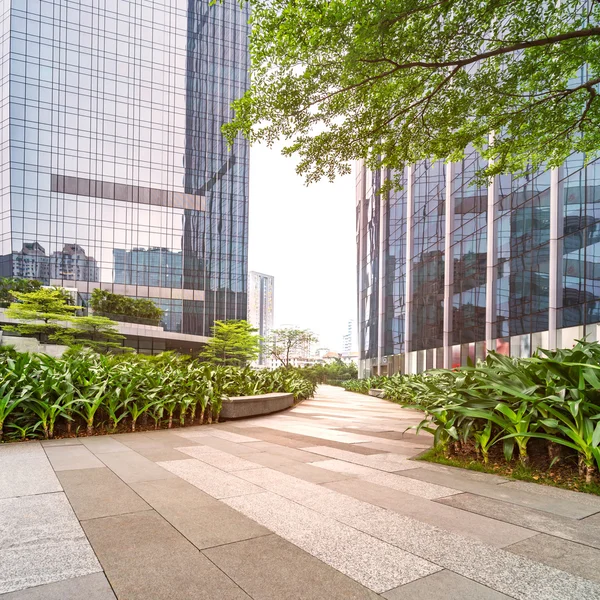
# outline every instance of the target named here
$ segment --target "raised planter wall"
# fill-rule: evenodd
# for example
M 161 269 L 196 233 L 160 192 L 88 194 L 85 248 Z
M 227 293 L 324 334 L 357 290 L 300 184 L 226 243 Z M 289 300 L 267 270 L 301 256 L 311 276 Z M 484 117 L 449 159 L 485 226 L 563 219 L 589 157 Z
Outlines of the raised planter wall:
M 233 397 L 223 400 L 222 411 L 221 409 L 220 418 L 225 419 L 234 419 L 269 414 L 290 408 L 294 402 L 293 394 L 281 393 L 272 393 L 263 395 L 239 397 Z
M 373 388 L 369 390 L 368 395 L 379 398 L 384 398 L 384 391 L 385 390 Z

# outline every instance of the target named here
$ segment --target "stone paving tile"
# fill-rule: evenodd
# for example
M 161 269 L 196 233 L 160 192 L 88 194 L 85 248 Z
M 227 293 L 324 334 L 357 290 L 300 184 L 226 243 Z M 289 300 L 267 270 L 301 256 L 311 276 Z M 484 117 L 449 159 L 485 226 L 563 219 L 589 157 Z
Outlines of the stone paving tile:
M 344 474 L 367 477 L 379 473 L 379 471 L 371 468 L 337 459 L 330 459 L 328 460 L 321 460 L 311 463 L 312 466 Z
M 380 453 L 384 452 L 398 454 L 406 457 L 407 458 L 420 454 L 425 448 L 425 447 L 407 443 L 402 445 L 377 442 L 368 443 L 354 444 L 352 450 L 356 452 L 360 449 L 364 450 L 367 449 L 372 450 L 372 453 Z
M 55 471 L 74 470 L 96 468 L 103 468 L 104 464 L 87 448 L 83 445 L 68 445 L 70 446 L 48 447 L 44 449 L 52 466 Z
M 236 475 L 265 489 L 330 517 L 337 518 L 338 516 L 357 515 L 367 512 L 371 509 L 371 505 L 326 488 L 268 468 L 236 472 Z
M 600 522 L 591 522 L 597 517 L 593 516 L 582 520 L 577 520 L 524 507 L 509 504 L 503 501 L 466 493 L 438 500 L 435 502 L 473 513 L 469 518 L 474 514 L 486 516 L 496 520 L 524 527 L 537 532 L 544 533 L 590 546 L 600 549 Z
M 257 452 L 250 456 L 246 455 L 248 460 L 250 460 L 254 463 L 265 467 L 276 468 L 285 465 L 289 466 L 304 465 L 307 463 L 302 463 L 281 455 L 271 454 L 268 452 Z
M 89 469 L 73 471 L 61 471 L 58 476 L 68 498 L 79 520 L 85 520 L 147 510 L 151 510 L 149 506 L 108 468 L 104 467 L 100 469 Z
M 401 475 L 410 471 L 403 471 L 398 474 L 381 472 L 365 478 L 365 481 L 396 490 L 402 491 L 412 495 L 431 500 L 453 495 L 460 494 L 460 491 L 436 484 L 409 478 Z
M 291 476 L 313 483 L 320 484 L 344 480 L 357 477 L 354 475 L 323 469 L 317 466 L 317 463 L 302 463 L 292 461 L 293 464 L 287 464 L 272 466 L 273 469 Z M 252 458 L 254 461 L 256 454 Z
M 102 571 L 100 566 L 65 495 L 61 492 L 0 500 L 0 594 Z
M 492 484 L 504 483 L 510 481 L 508 478 L 497 475 L 469 470 L 451 466 L 421 461 L 416 461 L 420 468 L 430 471 L 434 471 L 447 474 L 452 476 L 458 478 Z
M 137 453 L 153 462 L 157 462 L 179 460 L 184 460 L 188 459 L 188 455 L 185 454 L 167 446 L 162 446 L 160 447 L 156 447 L 140 448 L 136 449 Z
M 227 544 L 270 534 L 268 530 L 182 479 L 173 479 L 131 484 L 132 488 L 162 516 L 199 549 L 203 549 Z
M 462 472 L 458 473 L 452 471 L 437 469 L 437 465 L 413 461 L 416 467 L 415 469 L 405 475 L 410 478 L 454 488 L 460 491 L 486 494 L 497 485 L 505 483 L 507 479 L 492 475 L 465 470 L 464 477 Z
M 42 446 L 36 442 L 8 444 L 0 445 L 0 499 L 21 496 L 61 491 L 62 489 Z
M 272 534 L 267 536 L 211 549 L 204 552 L 206 556 L 235 581 L 255 600 L 296 600 L 300 597 L 304 600 L 374 600 L 381 597 L 287 541 Z
M 202 462 L 215 467 L 226 472 L 231 472 L 243 470 L 260 468 L 259 464 L 250 461 L 243 458 L 238 457 L 208 446 L 194 446 L 190 447 L 182 447 L 177 450 L 184 454 L 192 457 Z
M 159 479 L 163 479 L 173 477 L 173 475 L 155 463 L 132 450 L 121 452 L 112 452 L 98 455 L 101 461 L 126 483 Z
M 511 480 L 501 487 L 504 490 L 517 490 L 533 494 L 547 498 L 558 499 L 590 507 L 596 512 L 600 512 L 600 496 L 539 484 L 523 481 Z
M 216 429 L 211 430 L 211 435 L 229 441 L 236 443 L 242 443 L 253 442 L 260 441 L 255 438 L 239 434 L 224 430 Z
M 194 440 L 199 445 L 208 446 L 228 453 L 237 456 L 244 456 L 261 452 L 264 451 L 253 447 L 255 443 L 245 443 L 243 444 L 231 442 L 223 439 L 211 436 L 205 436 L 201 438 L 194 438 Z M 193 444 L 189 444 L 192 438 L 188 438 L 174 448 L 183 447 L 188 447 Z
M 318 446 L 304 449 L 308 452 L 360 465 L 381 471 L 390 472 L 394 472 L 406 469 L 414 469 L 419 467 L 418 463 L 408 460 L 404 457 L 397 455 L 388 453 L 371 455 L 367 456 L 344 450 L 322 446 Z
M 168 461 L 157 463 L 170 472 L 178 476 L 213 497 L 219 499 L 248 494 L 258 493 L 262 491 L 260 487 L 195 459 Z M 239 474 L 263 470 L 255 469 L 250 471 L 240 471 Z
M 64 446 L 73 445 L 81 445 L 81 438 L 60 438 L 62 439 L 42 440 L 40 442 L 43 447 Z
M 255 442 L 257 443 L 247 444 L 254 450 L 273 454 L 286 457 L 299 462 L 314 462 L 315 460 L 319 460 L 313 453 L 286 446 L 282 446 L 269 442 Z
M 520 600 L 575 600 L 600 598 L 600 585 L 596 583 L 532 561 L 502 549 L 494 548 L 388 511 L 374 507 L 372 513 L 346 517 L 340 520 L 362 531 L 484 585 Z
M 443 570 L 385 593 L 383 597 L 389 600 L 431 600 L 435 599 L 454 600 L 510 600 L 512 597 L 500 593 L 448 570 Z
M 125 600 L 147 600 L 151 599 L 186 600 L 250 600 L 249 596 L 199 552 L 186 538 L 154 511 L 137 513 L 87 521 L 82 525 L 118 598 Z
M 437 566 L 354 529 L 280 496 L 268 492 L 259 494 L 227 499 L 226 503 L 312 555 L 375 592 L 381 593 L 439 570 Z
M 600 583 L 600 550 L 545 534 L 540 534 L 515 544 L 505 549 L 511 552 L 575 575 Z
M 94 574 L 68 579 L 1 595 L 2 600 L 81 600 L 83 597 L 86 600 L 117 600 L 104 574 L 102 573 L 94 573 Z
M 118 440 L 111 436 L 102 435 L 104 436 L 95 436 L 82 438 L 82 444 L 95 454 L 114 452 L 120 452 L 127 451 L 129 448 Z
M 476 514 L 470 514 L 467 518 L 462 510 L 441 503 L 424 499 L 417 501 L 414 496 L 400 491 L 369 483 L 363 480 L 353 479 L 325 484 L 325 487 L 379 507 L 384 508 L 460 535 L 477 540 L 488 545 L 502 548 L 536 535 L 535 531 Z

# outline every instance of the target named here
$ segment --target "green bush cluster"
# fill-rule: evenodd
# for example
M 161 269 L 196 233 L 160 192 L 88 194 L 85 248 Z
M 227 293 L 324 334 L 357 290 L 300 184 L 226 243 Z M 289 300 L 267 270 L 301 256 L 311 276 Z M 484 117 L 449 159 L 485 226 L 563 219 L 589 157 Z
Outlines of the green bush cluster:
M 113 432 L 124 429 L 135 431 L 138 423 L 156 428 L 200 424 L 218 419 L 224 397 L 280 392 L 293 393 L 296 400 L 308 398 L 314 394 L 315 385 L 295 372 L 286 370 L 258 371 L 248 368 L 215 366 L 172 353 L 164 353 L 155 357 L 140 355 L 100 355 L 88 349 L 71 349 L 61 359 L 42 354 L 19 353 L 3 347 L 0 353 L 0 438 L 23 439 L 34 437 L 53 438 L 57 430 L 68 435 L 84 430 L 88 436 L 98 432 Z
M 0 280 L 0 308 L 7 308 L 15 300 L 13 292 L 29 293 L 37 290 L 42 287 L 42 283 L 37 280 L 27 279 L 12 277 L 2 277 Z
M 89 302 L 89 305 L 96 314 L 110 318 L 119 321 L 142 323 L 146 322 L 158 325 L 164 313 L 165 312 L 150 300 L 141 298 L 134 298 L 113 293 L 97 288 L 93 292 Z
M 449 453 L 470 443 L 486 464 L 491 447 L 501 443 L 505 460 L 510 462 L 516 454 L 523 465 L 529 464 L 528 444 L 533 439 L 544 440 L 550 459 L 557 460 L 563 448 L 577 456 L 580 474 L 590 483 L 600 467 L 600 343 L 580 341 L 574 348 L 553 351 L 541 350 L 530 358 L 513 358 L 491 352 L 484 362 L 453 370 L 437 370 L 418 375 L 397 375 L 387 378 L 374 378 L 345 386 L 353 391 L 363 391 L 367 386 L 382 388 L 387 399 L 422 410 L 426 416 L 417 428 L 431 432 L 435 437 L 435 445 Z
M 325 384 L 342 385 L 345 381 L 357 380 L 358 372 L 355 363 L 345 364 L 341 359 L 337 359 L 332 362 L 324 364 L 320 364 L 297 368 L 297 372 L 303 376 L 316 384 L 327 383 Z

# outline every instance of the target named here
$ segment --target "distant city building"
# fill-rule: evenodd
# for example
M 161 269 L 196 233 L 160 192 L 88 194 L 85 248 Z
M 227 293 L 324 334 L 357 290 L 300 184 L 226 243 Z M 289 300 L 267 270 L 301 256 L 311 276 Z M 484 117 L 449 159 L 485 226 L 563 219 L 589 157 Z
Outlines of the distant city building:
M 356 351 L 358 347 L 357 336 L 356 324 L 356 320 L 350 319 L 348 323 L 347 331 L 342 340 L 342 348 L 343 352 L 347 353 Z
M 274 316 L 274 276 L 252 271 L 249 273 L 248 292 L 248 320 L 252 325 L 258 329 L 258 334 L 265 339 L 270 333 L 273 328 Z M 265 365 L 267 357 L 262 351 L 258 360 L 258 364 Z

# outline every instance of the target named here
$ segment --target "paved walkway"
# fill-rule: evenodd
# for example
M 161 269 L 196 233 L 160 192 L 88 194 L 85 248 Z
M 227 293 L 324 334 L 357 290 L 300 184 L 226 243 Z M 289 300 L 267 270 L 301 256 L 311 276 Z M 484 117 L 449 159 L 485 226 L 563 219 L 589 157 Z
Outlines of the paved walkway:
M 419 420 L 419 414 L 386 402 L 323 386 L 316 397 L 283 414 L 207 427 L 0 446 L 0 599 L 5 600 L 238 600 L 344 600 L 385 598 L 389 600 L 499 600 L 600 599 L 600 498 L 408 460 L 429 446 L 429 436 L 401 435 L 405 428 Z

